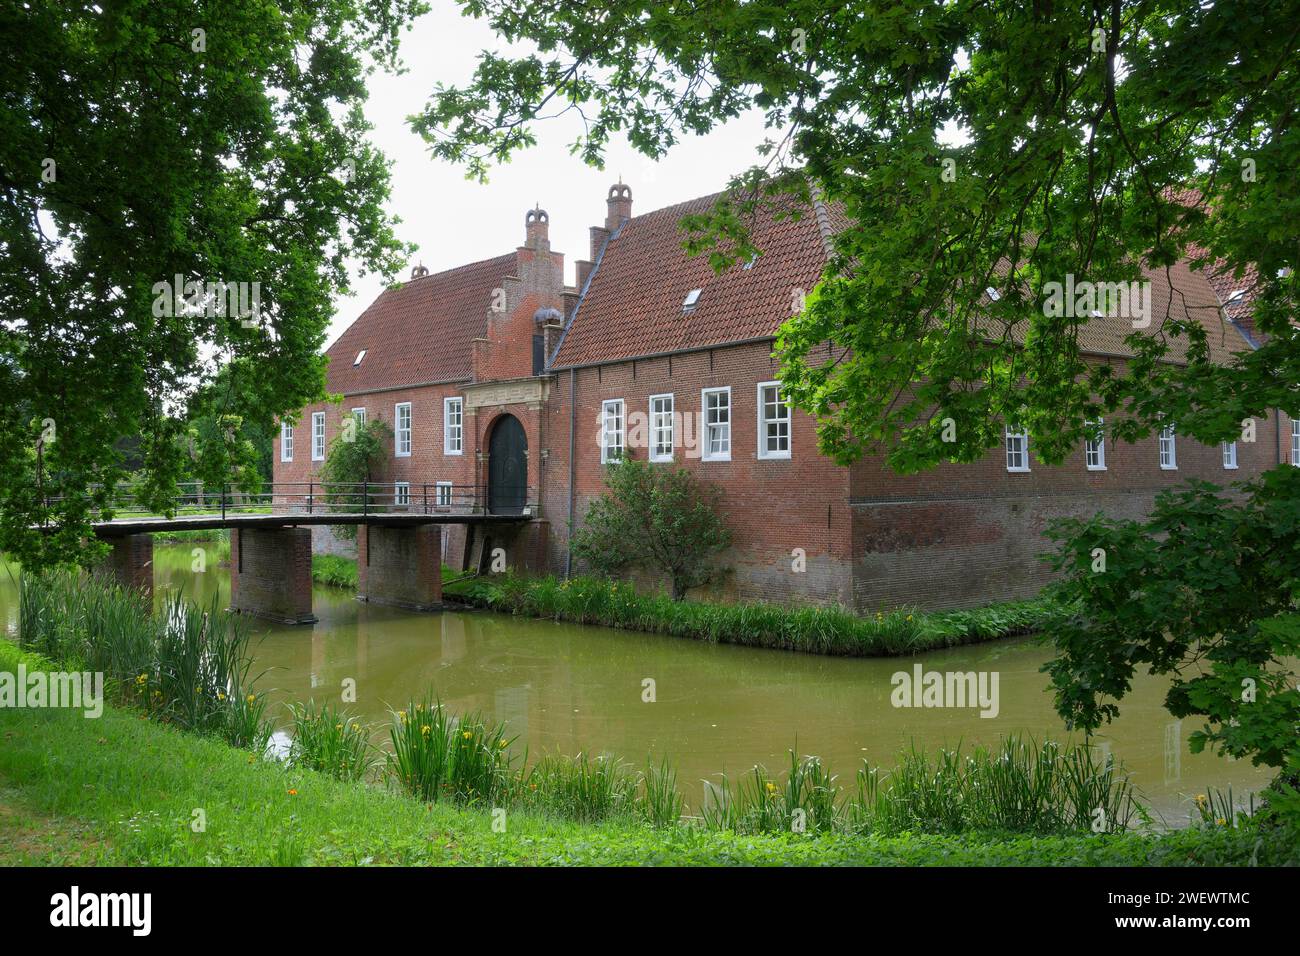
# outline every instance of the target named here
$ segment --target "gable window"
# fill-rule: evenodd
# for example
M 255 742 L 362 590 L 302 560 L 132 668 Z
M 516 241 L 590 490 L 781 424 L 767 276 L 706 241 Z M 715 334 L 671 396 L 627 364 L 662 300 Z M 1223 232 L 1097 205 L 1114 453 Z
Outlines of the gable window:
M 1237 459 L 1237 442 L 1222 442 L 1223 468 L 1229 470 L 1234 470 L 1238 468 Z
M 783 459 L 791 457 L 791 437 L 790 433 L 791 417 L 790 409 L 783 396 L 779 382 L 766 382 L 758 384 L 758 458 L 763 459 Z
M 293 424 L 285 419 L 281 426 L 281 439 L 280 443 L 281 459 L 282 462 L 293 462 L 293 447 L 294 431 Z
M 394 505 L 399 506 L 409 506 L 410 502 L 410 486 L 409 482 L 396 482 L 394 488 Z
M 619 460 L 624 456 L 625 440 L 625 425 L 624 402 L 620 399 L 602 401 L 601 464 Z
M 1008 472 L 1029 472 L 1030 468 L 1028 456 L 1028 433 L 1020 427 L 1005 426 L 1005 443 L 1006 467 Z
M 453 486 L 451 482 L 447 481 L 438 481 L 435 487 L 435 505 L 438 507 L 451 507 L 452 503 Z
M 1294 466 L 1300 466 L 1300 419 L 1291 418 L 1291 440 L 1290 463 Z
M 1175 430 L 1173 424 L 1163 427 L 1159 435 L 1159 463 L 1162 470 L 1177 470 Z
M 459 397 L 444 398 L 444 454 L 453 455 L 459 455 L 463 453 L 463 400 Z
M 311 456 L 313 461 L 319 461 L 325 458 L 326 439 L 325 412 L 313 412 L 312 417 L 312 445 Z
M 708 388 L 702 391 L 702 405 L 704 416 L 704 428 L 702 456 L 703 460 L 729 461 L 731 457 L 731 395 L 729 387 Z
M 1091 436 L 1085 440 L 1085 461 L 1087 470 L 1094 471 L 1101 471 L 1106 470 L 1105 455 L 1105 445 L 1103 421 L 1099 419 L 1095 421 L 1086 422 L 1086 426 L 1091 430 Z
M 651 396 L 649 401 L 650 411 L 650 461 L 671 461 L 673 456 L 674 442 L 674 397 L 671 393 Z
M 409 457 L 412 453 L 412 407 L 410 402 L 395 404 L 395 457 Z

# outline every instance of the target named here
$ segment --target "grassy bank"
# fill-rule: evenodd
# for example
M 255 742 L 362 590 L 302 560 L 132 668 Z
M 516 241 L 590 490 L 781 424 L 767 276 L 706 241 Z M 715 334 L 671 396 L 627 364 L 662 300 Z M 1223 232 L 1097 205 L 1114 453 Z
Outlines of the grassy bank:
M 355 559 L 329 554 L 312 554 L 312 578 L 314 583 L 325 586 L 356 591 L 358 585 L 358 567 Z
M 620 818 L 590 825 L 524 809 L 509 811 L 503 832 L 493 832 L 491 808 L 443 802 L 427 804 L 376 786 L 340 781 L 313 771 L 262 760 L 213 738 L 196 736 L 111 705 L 97 721 L 70 710 L 0 710 L 0 864 L 207 865 L 389 864 L 674 865 L 1227 865 L 1300 863 L 1295 841 L 1256 832 L 1255 826 L 1186 830 L 1159 836 L 1135 834 L 1047 837 L 996 834 L 871 836 L 794 834 L 745 836 L 690 827 L 656 829 Z M 0 639 L 0 670 L 13 670 L 20 656 L 16 648 Z
M 901 655 L 1029 633 L 1038 630 L 1062 611 L 1044 600 L 1009 602 L 973 610 L 929 613 L 906 608 L 862 616 L 843 608 L 793 607 L 755 602 L 720 604 L 672 600 L 667 595 L 641 595 L 629 584 L 579 576 L 563 582 L 553 577 L 533 578 L 503 575 L 465 579 L 444 585 L 444 596 L 476 606 L 514 614 L 674 635 L 707 641 L 844 656 L 880 656 Z

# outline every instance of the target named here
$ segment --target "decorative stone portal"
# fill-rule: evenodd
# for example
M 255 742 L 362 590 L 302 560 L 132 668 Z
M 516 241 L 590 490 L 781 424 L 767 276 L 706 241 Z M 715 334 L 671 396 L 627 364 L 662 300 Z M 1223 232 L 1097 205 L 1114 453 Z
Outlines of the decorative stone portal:
M 437 525 L 423 525 L 411 527 L 393 527 L 366 525 L 358 528 L 358 599 L 370 602 L 420 611 L 435 611 L 442 609 L 441 590 L 441 528 Z
M 283 623 L 314 623 L 317 619 L 312 612 L 311 533 L 309 528 L 231 529 L 231 610 L 254 615 Z
M 112 548 L 100 567 L 118 583 L 128 588 L 145 590 L 152 593 L 153 581 L 153 540 L 151 534 L 106 535 L 103 540 Z

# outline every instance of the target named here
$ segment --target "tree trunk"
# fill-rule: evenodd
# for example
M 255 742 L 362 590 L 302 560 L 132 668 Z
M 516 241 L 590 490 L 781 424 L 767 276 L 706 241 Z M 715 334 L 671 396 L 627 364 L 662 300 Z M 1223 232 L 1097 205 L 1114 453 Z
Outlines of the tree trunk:
M 687 588 L 686 584 L 679 579 L 675 577 L 672 580 L 672 599 L 675 601 L 680 601 L 684 599 L 686 595 Z

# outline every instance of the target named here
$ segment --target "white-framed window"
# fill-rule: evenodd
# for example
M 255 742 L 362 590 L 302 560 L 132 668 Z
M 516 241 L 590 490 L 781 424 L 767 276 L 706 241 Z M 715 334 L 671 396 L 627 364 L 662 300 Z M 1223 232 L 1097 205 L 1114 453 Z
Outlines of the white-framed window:
M 438 507 L 451 507 L 453 494 L 453 484 L 449 481 L 438 481 L 435 487 L 435 505 Z
M 409 457 L 412 453 L 412 407 L 410 402 L 395 404 L 395 457 Z
M 326 417 L 324 412 L 313 412 L 312 417 L 312 437 L 311 456 L 313 461 L 324 460 L 326 447 Z
M 1175 427 L 1171 424 L 1161 429 L 1159 436 L 1159 463 L 1162 470 L 1177 470 Z
M 394 488 L 394 505 L 399 506 L 409 506 L 410 502 L 410 486 L 409 482 L 396 482 Z
M 1008 472 L 1030 472 L 1030 467 L 1028 453 L 1028 433 L 1018 426 L 1005 426 L 1005 443 L 1006 467 Z
M 674 418 L 674 396 L 670 393 L 651 396 L 649 400 L 650 420 L 650 438 L 649 461 L 672 461 L 675 441 Z
M 1291 465 L 1300 467 L 1300 419 L 1292 417 L 1291 422 L 1291 438 L 1290 461 Z
M 280 460 L 283 462 L 293 462 L 293 457 L 294 428 L 292 423 L 287 420 L 283 420 L 281 425 L 280 448 Z
M 1085 423 L 1090 432 L 1085 441 L 1085 463 L 1088 471 L 1106 471 L 1105 452 L 1104 421 L 1100 419 Z
M 786 459 L 791 457 L 791 412 L 783 394 L 779 382 L 764 382 L 757 385 L 758 427 L 758 459 Z
M 602 464 L 620 460 L 624 456 L 625 446 L 625 405 L 621 398 L 602 401 L 601 458 Z
M 449 397 L 444 399 L 444 454 L 451 455 L 461 455 L 463 451 L 463 400 L 459 397 Z
M 1222 448 L 1223 468 L 1229 470 L 1234 470 L 1238 468 L 1237 457 L 1237 444 L 1234 440 L 1233 442 L 1222 442 Z
M 731 391 L 729 386 L 702 389 L 703 434 L 701 435 L 702 447 L 702 460 L 729 461 L 731 457 Z
M 363 429 L 366 423 L 367 411 L 365 407 L 352 408 L 351 412 L 356 422 L 358 430 Z

